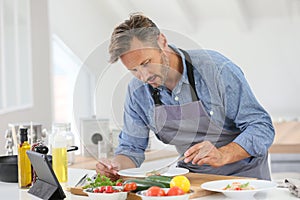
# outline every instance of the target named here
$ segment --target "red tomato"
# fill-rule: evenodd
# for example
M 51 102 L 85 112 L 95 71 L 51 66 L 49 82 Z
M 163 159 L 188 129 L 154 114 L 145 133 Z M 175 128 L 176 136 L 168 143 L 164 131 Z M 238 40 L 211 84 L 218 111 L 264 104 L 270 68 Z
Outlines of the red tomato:
M 146 193 L 146 196 L 166 196 L 165 191 L 159 187 L 157 186 L 153 186 L 149 188 Z
M 116 186 L 122 186 L 122 182 L 118 182 L 117 181 Z
M 113 193 L 113 187 L 111 186 L 106 186 L 105 189 L 105 193 Z
M 137 184 L 134 182 L 131 183 L 132 191 L 133 191 L 137 189 Z
M 99 188 L 96 188 L 92 191 L 95 193 L 99 193 L 100 192 Z
M 133 191 L 137 189 L 137 184 L 134 182 L 130 183 L 128 183 L 124 185 L 124 191 Z
M 103 186 L 99 187 L 99 192 L 102 193 L 105 191 L 106 186 Z
M 173 186 L 175 187 L 170 188 L 167 193 L 167 196 L 173 196 L 182 195 L 186 193 L 182 190 L 182 189 L 177 186 Z

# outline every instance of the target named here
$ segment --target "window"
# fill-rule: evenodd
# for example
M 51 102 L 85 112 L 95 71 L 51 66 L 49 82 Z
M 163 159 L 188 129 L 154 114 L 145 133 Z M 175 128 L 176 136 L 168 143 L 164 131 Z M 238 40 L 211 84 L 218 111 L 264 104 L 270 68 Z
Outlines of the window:
M 2 0 L 0 3 L 0 97 L 0 114 L 14 111 L 22 109 L 33 107 L 32 82 L 31 54 L 30 37 L 30 20 L 29 16 L 30 12 L 29 6 L 29 1 L 7 0 Z
M 79 71 L 82 64 L 81 60 L 73 53 L 57 35 L 53 35 L 52 37 L 53 73 L 53 96 L 54 114 L 53 121 L 60 122 L 72 122 L 73 102 L 73 94 L 75 82 Z

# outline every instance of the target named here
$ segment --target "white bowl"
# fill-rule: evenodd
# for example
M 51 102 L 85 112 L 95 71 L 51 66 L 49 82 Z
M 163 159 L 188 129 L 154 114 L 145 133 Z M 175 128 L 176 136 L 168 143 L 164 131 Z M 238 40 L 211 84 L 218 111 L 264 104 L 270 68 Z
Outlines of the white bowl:
M 144 191 L 140 191 L 136 193 L 139 196 L 144 200 L 188 200 L 190 195 L 194 193 L 191 190 L 190 192 L 183 195 L 171 196 L 146 196 L 146 194 L 147 190 L 142 190 Z M 162 188 L 165 192 L 166 194 L 167 192 L 170 188 Z
M 89 192 L 88 190 L 84 190 L 84 192 L 88 194 L 90 200 L 126 200 L 127 196 L 127 192 L 123 192 L 107 193 L 97 193 Z
M 242 199 L 253 198 L 254 194 L 258 192 L 264 192 L 268 190 L 276 188 L 277 184 L 275 182 L 263 180 L 243 179 L 230 179 L 228 180 L 224 180 L 212 181 L 204 183 L 201 186 L 203 189 L 217 192 L 221 192 L 226 196 L 230 198 Z M 230 185 L 234 182 L 239 182 L 243 184 L 249 182 L 250 187 L 251 186 L 255 188 L 252 190 L 237 190 L 239 191 L 233 190 L 224 190 L 223 188 L 227 186 L 229 183 Z

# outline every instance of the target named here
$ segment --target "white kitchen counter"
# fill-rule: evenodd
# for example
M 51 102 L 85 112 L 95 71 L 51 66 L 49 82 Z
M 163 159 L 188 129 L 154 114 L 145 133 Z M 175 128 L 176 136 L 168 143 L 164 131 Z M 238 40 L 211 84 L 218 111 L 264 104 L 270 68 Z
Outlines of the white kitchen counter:
M 26 192 L 29 190 L 23 189 L 19 189 L 17 183 L 8 183 L 0 182 L 0 195 L 1 193 L 0 199 L 21 200 L 35 200 L 40 199 L 28 193 Z M 262 200 L 267 199 L 275 200 L 290 199 L 300 200 L 297 198 L 290 193 L 287 188 L 275 188 L 277 189 L 266 191 L 268 192 L 260 192 L 255 195 L 253 199 L 258 199 Z M 76 169 L 70 168 L 69 171 L 69 186 L 73 186 L 84 174 L 88 173 L 89 175 L 93 175 L 95 171 L 93 170 L 80 169 Z M 222 194 L 217 193 L 219 194 L 216 194 L 204 197 L 198 198 L 196 199 L 202 200 L 223 199 L 227 198 Z M 86 200 L 89 198 L 87 197 L 74 195 L 66 191 L 65 192 L 65 193 L 67 197 L 66 199 L 73 200 Z

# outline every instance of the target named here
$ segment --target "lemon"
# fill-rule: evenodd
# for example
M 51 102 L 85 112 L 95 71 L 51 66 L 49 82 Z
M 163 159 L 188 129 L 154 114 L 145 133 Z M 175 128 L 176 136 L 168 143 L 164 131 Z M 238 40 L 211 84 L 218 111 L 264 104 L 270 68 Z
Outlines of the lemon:
M 190 182 L 188 178 L 184 176 L 176 176 L 173 178 L 172 179 L 170 183 L 170 188 L 174 187 L 175 186 L 176 186 L 182 189 L 185 193 L 190 191 Z

